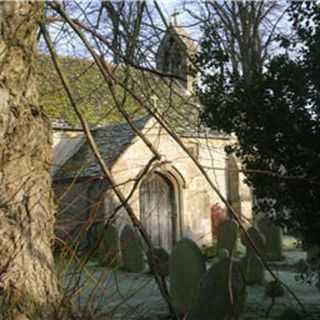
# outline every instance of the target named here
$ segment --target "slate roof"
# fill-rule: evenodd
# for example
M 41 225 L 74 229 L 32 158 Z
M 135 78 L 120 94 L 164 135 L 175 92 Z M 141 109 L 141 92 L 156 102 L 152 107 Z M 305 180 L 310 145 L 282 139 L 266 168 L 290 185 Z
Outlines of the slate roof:
M 175 131 L 180 137 L 191 138 L 228 138 L 224 134 L 207 129 L 200 121 L 201 107 L 197 97 L 191 96 L 186 98 L 183 93 L 172 95 L 172 92 L 168 92 L 163 88 L 158 86 L 162 83 L 154 75 L 147 79 L 147 85 L 156 86 L 159 92 L 159 98 L 164 100 L 154 106 L 154 111 L 163 118 Z M 132 143 L 136 135 L 127 123 L 121 123 L 100 127 L 92 130 L 93 135 L 102 156 L 109 168 L 113 167 L 112 166 L 119 157 Z M 92 177 L 101 175 L 100 169 L 90 148 L 85 139 L 83 139 L 77 150 L 55 173 L 54 180 L 80 177 Z M 167 34 L 172 34 L 178 38 L 191 53 L 195 53 L 197 48 L 195 43 L 185 31 L 182 27 L 170 25 Z M 151 117 L 146 116 L 134 121 L 135 126 L 141 131 Z M 168 102 L 175 98 L 175 102 L 168 106 Z M 155 80 L 150 82 L 151 79 Z
M 92 132 L 93 136 L 101 154 L 108 167 L 111 168 L 116 161 L 125 150 L 132 144 L 136 134 L 131 128 L 128 123 L 123 123 L 119 124 L 109 125 L 93 129 Z M 85 138 L 83 136 L 78 140 L 80 145 L 77 150 L 56 172 L 54 176 L 54 180 L 68 179 L 72 178 L 93 177 L 101 175 L 101 171 L 93 153 L 90 148 Z M 177 130 L 177 134 L 182 137 L 191 138 L 212 138 L 227 139 L 228 136 L 207 129 L 203 127 L 193 127 L 193 131 L 190 127 L 184 127 L 183 131 Z M 148 121 L 152 117 L 146 116 L 137 120 L 133 121 L 134 126 L 139 130 L 143 129 Z
M 111 168 L 114 163 L 133 141 L 136 136 L 135 132 L 131 128 L 128 123 L 122 123 L 120 124 L 110 125 L 93 129 L 92 133 L 96 143 L 102 156 L 109 168 Z M 69 159 L 62 166 L 56 173 L 54 177 L 55 180 L 79 177 L 88 177 L 97 176 L 101 174 L 100 168 L 91 149 L 85 140 L 83 140 L 83 144 L 75 154 Z M 146 116 L 137 120 L 133 121 L 134 126 L 139 130 L 142 130 L 150 118 Z

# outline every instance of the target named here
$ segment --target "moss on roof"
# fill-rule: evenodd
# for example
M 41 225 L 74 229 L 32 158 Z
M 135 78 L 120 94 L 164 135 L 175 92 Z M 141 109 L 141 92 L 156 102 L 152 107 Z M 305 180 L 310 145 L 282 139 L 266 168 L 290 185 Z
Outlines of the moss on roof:
M 93 61 L 87 59 L 83 59 L 71 57 L 63 57 L 58 59 L 63 70 L 68 79 L 73 91 L 75 99 L 89 122 L 93 125 L 120 122 L 120 116 L 115 107 L 114 102 L 109 87 L 98 70 Z M 38 59 L 36 68 L 38 73 L 37 74 L 38 83 L 40 94 L 40 101 L 46 113 L 50 118 L 57 119 L 62 119 L 72 126 L 78 126 L 79 122 L 72 108 L 51 60 L 49 56 L 45 55 L 41 55 Z M 129 97 L 126 103 L 126 108 L 130 114 L 138 112 L 138 107 Z M 123 95 L 123 90 L 118 86 L 114 86 L 118 99 Z
M 135 132 L 131 128 L 128 123 L 117 124 L 109 125 L 94 129 L 92 132 L 93 137 L 107 166 L 111 168 L 114 163 L 133 141 L 136 136 Z M 85 139 L 83 139 L 82 144 L 78 151 L 65 162 L 62 166 L 55 174 L 55 179 L 65 179 L 79 177 L 100 176 L 102 173 L 99 165 L 91 149 Z M 133 124 L 138 130 L 142 130 L 150 118 L 148 117 L 144 117 L 133 122 Z
M 123 83 L 126 76 L 129 76 L 125 86 L 139 99 L 142 104 L 146 104 L 159 112 L 177 131 L 186 130 L 196 131 L 199 124 L 199 109 L 195 97 L 187 96 L 178 86 L 164 78 L 151 72 L 137 70 L 132 67 L 109 65 L 110 72 Z M 93 126 L 120 123 L 124 121 L 123 117 L 116 108 L 115 101 L 108 85 L 92 60 L 72 57 L 60 57 L 59 61 L 68 79 L 77 102 L 89 123 Z M 40 94 L 40 101 L 47 115 L 53 119 L 60 119 L 75 127 L 79 126 L 79 122 L 72 108 L 49 56 L 40 55 L 37 62 L 37 75 Z M 134 119 L 143 117 L 147 112 L 135 98 L 119 85 L 114 84 L 113 88 L 116 98 L 120 104 L 125 101 L 124 108 Z M 154 96 L 158 97 L 155 105 Z

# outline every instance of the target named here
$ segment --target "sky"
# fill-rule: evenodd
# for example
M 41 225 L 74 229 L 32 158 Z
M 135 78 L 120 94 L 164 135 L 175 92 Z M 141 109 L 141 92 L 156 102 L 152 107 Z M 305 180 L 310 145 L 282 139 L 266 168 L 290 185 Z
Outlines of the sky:
M 73 32 L 68 32 L 66 28 L 63 33 L 61 30 L 62 23 L 58 23 L 54 24 L 50 24 L 49 29 L 52 39 L 57 41 L 58 45 L 56 46 L 59 54 L 66 56 L 85 56 L 86 54 L 84 49 L 82 45 L 77 42 Z M 183 5 L 185 2 L 185 0 L 157 0 L 168 24 L 173 20 L 172 16 L 174 13 L 178 13 L 176 20 L 178 24 L 184 26 L 190 24 L 190 16 L 183 12 Z M 100 8 L 100 1 L 92 0 L 79 0 L 78 2 L 82 9 L 86 8 L 89 3 L 92 7 L 96 6 L 96 8 Z M 72 15 L 74 19 L 83 16 L 81 10 L 79 10 L 75 7 L 73 7 Z M 191 37 L 195 39 L 200 36 L 198 30 L 195 31 L 188 27 L 187 30 Z M 156 13 L 154 19 L 155 23 L 162 28 L 164 28 L 162 21 L 158 13 Z M 45 47 L 42 41 L 39 46 L 45 52 Z M 150 5 L 150 7 L 153 6 L 153 0 L 146 0 Z M 91 10 L 85 9 L 88 13 Z M 94 17 L 92 13 L 90 17 Z M 96 17 L 93 19 L 96 20 Z
M 190 10 L 192 5 L 190 1 L 186 0 L 156 0 L 162 10 L 167 23 L 171 22 L 173 13 L 178 13 L 176 20 L 177 20 L 178 25 L 184 26 L 189 35 L 193 40 L 198 41 L 202 35 L 198 25 L 194 25 L 195 20 L 183 9 L 186 2 Z M 50 25 L 50 32 L 53 39 L 59 39 L 58 51 L 60 55 L 65 55 L 89 57 L 86 51 L 71 31 L 69 34 L 60 32 L 60 26 L 56 27 Z M 88 4 L 93 7 L 100 8 L 101 3 L 100 0 L 76 0 L 81 5 L 82 9 L 73 8 L 72 14 L 76 18 L 82 15 L 82 10 L 88 12 Z M 155 11 L 154 18 L 154 22 L 158 28 L 164 29 L 164 26 L 158 12 Z M 111 41 L 112 35 L 106 33 L 106 23 L 97 31 L 104 32 L 105 38 Z M 196 2 L 192 9 L 193 14 L 199 14 L 199 2 Z M 159 33 L 156 29 L 152 30 L 149 27 L 145 33 L 144 37 L 149 37 L 148 32 L 153 33 Z M 154 0 L 146 0 L 150 7 L 154 6 Z M 97 20 L 97 15 L 92 14 L 93 20 Z M 159 42 L 155 42 L 153 50 L 156 50 L 156 47 Z M 286 20 L 282 25 L 286 26 Z M 86 23 L 86 19 L 82 21 Z M 108 25 L 111 25 L 110 20 Z M 89 7 L 90 11 L 91 7 Z

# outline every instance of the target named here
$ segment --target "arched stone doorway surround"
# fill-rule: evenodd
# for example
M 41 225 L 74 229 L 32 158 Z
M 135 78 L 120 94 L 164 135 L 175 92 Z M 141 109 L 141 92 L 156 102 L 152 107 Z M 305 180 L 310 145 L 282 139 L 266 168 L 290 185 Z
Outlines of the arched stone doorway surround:
M 162 247 L 170 252 L 178 239 L 182 238 L 183 218 L 182 191 L 186 186 L 184 178 L 175 167 L 166 165 L 155 168 L 143 179 L 139 187 L 139 203 L 140 219 L 150 237 L 152 242 L 155 247 Z

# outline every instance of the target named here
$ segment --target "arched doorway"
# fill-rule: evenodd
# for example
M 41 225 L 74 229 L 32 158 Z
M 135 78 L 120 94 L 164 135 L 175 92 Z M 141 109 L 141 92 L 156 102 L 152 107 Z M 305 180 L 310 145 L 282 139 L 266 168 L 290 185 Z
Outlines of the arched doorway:
M 156 172 L 152 172 L 141 184 L 140 189 L 140 215 L 141 221 L 149 235 L 154 246 L 157 247 L 162 247 L 171 252 L 171 250 L 176 241 L 177 229 L 177 205 L 174 184 L 162 174 Z

